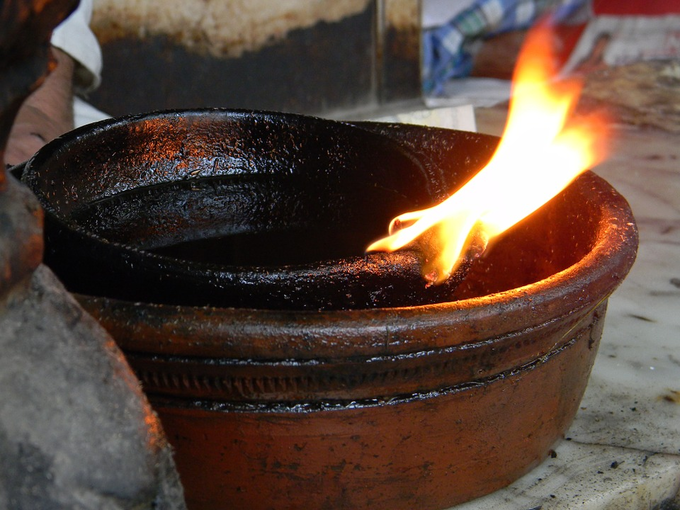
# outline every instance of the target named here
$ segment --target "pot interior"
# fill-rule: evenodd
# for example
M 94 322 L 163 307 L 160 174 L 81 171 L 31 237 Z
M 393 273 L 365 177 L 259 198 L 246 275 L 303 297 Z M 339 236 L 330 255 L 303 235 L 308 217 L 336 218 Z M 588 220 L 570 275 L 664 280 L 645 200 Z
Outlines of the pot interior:
M 140 250 L 194 263 L 207 263 L 223 266 L 242 266 L 275 267 L 360 256 L 371 239 L 378 236 L 381 219 L 388 222 L 380 204 L 391 211 L 395 205 L 408 206 L 408 201 L 403 192 L 385 187 L 356 191 L 352 197 L 342 197 L 340 192 L 320 189 L 309 176 L 293 176 L 245 174 L 198 178 L 187 181 L 176 181 L 150 186 L 140 186 L 118 194 L 93 201 L 75 209 L 68 217 L 69 221 L 107 241 L 123 244 Z M 372 221 L 361 221 L 360 210 L 379 219 Z
M 289 309 L 336 309 L 421 305 L 499 292 L 541 280 L 577 262 L 593 246 L 600 207 L 582 197 L 582 187 L 572 186 L 548 205 L 497 240 L 483 258 L 463 267 L 471 272 L 459 289 L 464 270 L 442 286 L 427 287 L 421 277 L 418 253 L 363 254 L 366 245 L 384 235 L 390 219 L 400 213 L 434 205 L 479 170 L 481 158 L 458 152 L 460 132 L 434 133 L 438 137 L 454 137 L 441 149 L 413 151 L 387 136 L 346 124 L 293 115 L 209 110 L 153 114 L 110 121 L 76 131 L 42 150 L 28 165 L 23 178 L 36 193 L 47 213 L 47 261 L 73 292 L 155 303 Z M 453 162 L 437 161 L 444 152 Z M 102 271 L 102 259 L 111 270 Z

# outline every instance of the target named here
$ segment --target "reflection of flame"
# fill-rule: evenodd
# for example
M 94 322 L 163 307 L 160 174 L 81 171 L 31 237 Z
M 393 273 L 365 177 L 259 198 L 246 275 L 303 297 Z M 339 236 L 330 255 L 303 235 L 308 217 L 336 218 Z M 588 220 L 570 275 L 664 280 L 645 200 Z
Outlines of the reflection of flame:
M 582 172 L 599 161 L 603 155 L 594 145 L 602 140 L 604 122 L 593 117 L 576 120 L 567 118 L 575 106 L 582 84 L 575 80 L 550 83 L 555 74 L 555 64 L 551 51 L 551 32 L 547 26 L 539 26 L 530 32 L 518 60 L 513 79 L 513 92 L 507 124 L 498 148 L 490 162 L 460 190 L 443 202 L 429 209 L 406 213 L 392 220 L 388 236 L 370 245 L 367 251 L 394 251 L 412 243 L 416 239 L 425 256 L 424 273 L 427 280 L 436 283 L 444 281 L 457 267 L 473 243 L 477 251 L 485 248 L 487 242 L 533 212 L 557 194 Z

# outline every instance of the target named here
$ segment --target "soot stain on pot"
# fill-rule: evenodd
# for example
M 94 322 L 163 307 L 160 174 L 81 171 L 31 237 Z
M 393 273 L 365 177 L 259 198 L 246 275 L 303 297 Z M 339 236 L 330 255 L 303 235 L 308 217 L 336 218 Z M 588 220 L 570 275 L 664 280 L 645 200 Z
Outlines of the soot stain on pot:
M 77 254 L 50 242 L 46 258 L 73 292 L 88 294 L 95 292 L 128 300 L 136 294 L 153 303 L 300 309 L 366 308 L 386 306 L 403 291 L 402 304 L 423 304 L 449 299 L 454 280 L 435 290 L 423 290 L 411 257 L 399 255 L 382 256 L 388 263 L 376 263 L 380 257 L 362 255 L 368 243 L 383 235 L 390 218 L 403 211 L 427 205 L 446 185 L 431 181 L 432 168 L 388 138 L 351 125 L 269 113 L 233 112 L 228 118 L 213 110 L 180 116 L 168 112 L 149 118 L 138 116 L 102 124 L 96 131 L 101 138 L 95 151 L 87 143 L 92 133 L 71 136 L 69 150 L 59 154 L 60 166 L 51 166 L 45 178 L 54 182 L 67 177 L 61 174 L 75 155 L 78 167 L 97 168 L 104 177 L 96 179 L 87 171 L 85 181 L 65 183 L 73 199 L 61 202 L 62 191 L 49 190 L 48 225 L 75 230 L 74 236 L 92 246 L 90 253 Z M 98 269 L 101 258 L 111 260 L 118 278 L 109 278 Z M 328 284 L 327 296 L 317 287 Z M 200 177 L 190 177 L 200 168 Z M 217 163 L 215 151 L 223 158 Z

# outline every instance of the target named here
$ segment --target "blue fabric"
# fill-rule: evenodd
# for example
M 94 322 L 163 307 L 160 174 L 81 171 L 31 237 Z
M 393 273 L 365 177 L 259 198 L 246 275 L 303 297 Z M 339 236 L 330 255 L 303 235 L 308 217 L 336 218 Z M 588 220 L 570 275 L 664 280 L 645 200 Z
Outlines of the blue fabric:
M 572 15 L 586 4 L 589 0 L 477 0 L 472 6 L 457 15 L 444 25 L 425 31 L 423 35 L 423 92 L 428 95 L 440 95 L 444 85 L 450 79 L 470 75 L 473 59 L 473 45 L 484 38 L 508 31 L 528 28 L 541 16 L 549 14 L 553 23 L 559 23 Z

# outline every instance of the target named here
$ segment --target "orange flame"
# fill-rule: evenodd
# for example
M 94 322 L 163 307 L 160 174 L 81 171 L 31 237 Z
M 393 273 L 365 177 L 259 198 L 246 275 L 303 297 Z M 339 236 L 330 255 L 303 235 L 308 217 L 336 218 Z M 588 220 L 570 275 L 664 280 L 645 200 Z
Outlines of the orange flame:
M 497 150 L 488 164 L 456 193 L 443 202 L 429 209 L 404 213 L 391 221 L 388 236 L 371 244 L 366 251 L 394 251 L 417 241 L 425 254 L 424 276 L 431 283 L 440 283 L 447 279 L 462 261 L 471 243 L 486 245 L 488 241 L 532 213 L 564 189 L 583 171 L 602 160 L 603 120 L 593 116 L 578 121 L 570 118 L 583 85 L 576 79 L 555 82 L 556 68 L 551 48 L 552 34 L 547 25 L 539 25 L 530 32 L 519 56 L 513 79 L 513 92 L 506 127 Z

